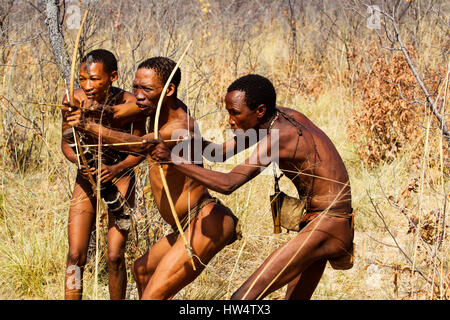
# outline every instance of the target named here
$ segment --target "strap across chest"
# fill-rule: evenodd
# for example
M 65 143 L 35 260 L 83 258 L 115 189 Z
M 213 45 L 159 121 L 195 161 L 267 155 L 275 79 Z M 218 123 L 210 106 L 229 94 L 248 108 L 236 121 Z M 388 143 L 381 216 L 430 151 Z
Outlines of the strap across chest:
M 313 188 L 315 177 L 315 171 L 317 160 L 317 150 L 314 138 L 307 128 L 298 121 L 291 116 L 277 108 L 277 112 L 269 127 L 269 132 L 272 127 L 274 122 L 278 119 L 279 115 L 283 116 L 285 119 L 297 129 L 297 139 L 295 148 L 292 160 L 293 161 L 295 160 L 296 154 L 298 148 L 300 137 L 303 136 L 303 128 L 310 134 L 313 144 L 314 148 L 314 162 L 312 175 L 311 184 L 308 194 L 308 196 L 311 196 Z M 276 169 L 274 164 L 273 169 L 275 183 L 274 181 L 274 187 L 275 193 L 280 192 L 279 181 L 283 175 L 283 172 L 277 177 Z

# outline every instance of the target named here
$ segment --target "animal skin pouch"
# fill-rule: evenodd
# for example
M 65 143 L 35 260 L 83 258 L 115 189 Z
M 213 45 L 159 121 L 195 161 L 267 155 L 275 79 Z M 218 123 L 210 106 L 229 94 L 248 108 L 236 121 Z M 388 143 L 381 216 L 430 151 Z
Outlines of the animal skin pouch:
M 306 212 L 307 197 L 298 199 L 298 198 L 288 196 L 283 192 L 277 192 L 270 196 L 272 214 L 274 225 L 274 233 L 281 233 L 281 227 L 291 231 L 300 231 L 300 224 Z
M 300 199 L 293 197 L 291 197 L 283 193 L 283 196 L 280 213 L 280 223 L 282 227 L 288 230 L 295 231 L 299 232 L 300 228 L 300 224 L 306 212 L 307 197 L 301 197 Z
M 307 197 L 300 197 L 300 199 L 294 197 L 290 197 L 279 189 L 279 181 L 283 175 L 282 173 L 278 178 L 274 168 L 274 177 L 275 181 L 274 188 L 274 194 L 270 195 L 270 200 L 272 215 L 274 226 L 274 233 L 276 234 L 281 233 L 281 227 L 285 228 L 285 229 L 298 232 L 300 229 L 300 223 L 306 212 Z
M 298 232 L 300 229 L 300 224 L 305 215 L 306 211 L 307 197 L 303 197 L 299 199 L 289 196 L 282 192 L 279 191 L 270 196 L 272 214 L 274 226 L 274 233 L 276 234 L 281 233 L 281 227 L 285 228 L 285 229 Z M 343 255 L 335 258 L 329 259 L 329 262 L 332 268 L 336 270 L 347 270 L 352 268 L 354 264 L 354 257 L 355 245 L 353 242 L 350 250 Z M 351 217 L 352 230 L 354 228 L 353 221 L 353 216 Z

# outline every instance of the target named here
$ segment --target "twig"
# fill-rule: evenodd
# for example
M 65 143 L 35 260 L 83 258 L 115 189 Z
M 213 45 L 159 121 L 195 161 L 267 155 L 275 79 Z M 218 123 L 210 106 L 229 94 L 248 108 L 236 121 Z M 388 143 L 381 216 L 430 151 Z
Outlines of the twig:
M 427 106 L 432 112 L 435 116 L 438 121 L 439 121 L 444 138 L 446 139 L 449 146 L 450 146 L 450 133 L 448 129 L 444 120 L 437 110 L 436 106 L 432 99 L 429 93 L 417 71 L 404 45 L 400 36 L 398 28 L 393 17 L 386 15 L 390 18 L 395 31 L 395 35 L 398 42 L 402 51 L 411 70 L 418 83 L 425 95 L 428 103 Z
M 393 240 L 395 244 L 398 249 L 411 265 L 413 265 L 413 261 L 410 258 L 404 251 L 399 244 L 386 223 L 386 222 L 382 213 L 378 208 L 378 207 L 374 202 L 368 191 L 366 191 L 367 194 L 371 203 L 375 210 L 375 212 L 379 218 L 380 218 L 384 225 L 385 230 L 387 231 Z M 424 276 L 424 275 L 420 269 L 415 268 L 416 272 L 426 281 L 430 284 L 432 283 Z

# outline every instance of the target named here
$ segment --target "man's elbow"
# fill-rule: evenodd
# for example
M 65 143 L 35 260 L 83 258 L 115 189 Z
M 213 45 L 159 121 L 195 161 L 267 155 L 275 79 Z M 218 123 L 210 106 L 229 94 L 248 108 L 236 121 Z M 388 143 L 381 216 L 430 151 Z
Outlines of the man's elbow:
M 73 141 L 73 132 L 72 128 L 68 128 L 64 130 L 63 130 L 62 134 L 62 138 L 61 142 L 63 143 L 65 141 L 70 141 L 71 138 Z
M 140 120 L 142 115 L 140 110 L 136 104 L 132 103 L 133 104 L 127 104 L 126 107 L 118 108 L 116 107 L 111 109 L 110 111 L 112 114 L 112 118 L 115 120 L 121 120 L 125 122 L 126 123 L 139 120 L 139 118 Z
M 123 120 L 125 118 L 126 114 L 120 109 L 112 109 L 110 110 L 111 116 L 111 118 L 116 121 L 119 120 Z
M 229 195 L 233 193 L 238 187 L 238 185 L 232 182 L 228 182 L 220 186 L 220 190 L 216 190 L 219 192 L 225 195 Z

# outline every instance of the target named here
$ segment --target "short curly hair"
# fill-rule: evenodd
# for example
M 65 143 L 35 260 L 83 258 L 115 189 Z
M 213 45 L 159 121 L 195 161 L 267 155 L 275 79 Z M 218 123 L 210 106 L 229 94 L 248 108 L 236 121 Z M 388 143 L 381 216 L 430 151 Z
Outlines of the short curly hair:
M 146 60 L 139 64 L 138 69 L 144 68 L 147 69 L 151 69 L 155 71 L 162 83 L 164 85 L 167 81 L 176 65 L 174 61 L 168 58 L 164 57 L 153 57 Z M 175 91 L 174 96 L 176 97 L 178 85 L 180 84 L 181 78 L 181 72 L 178 68 L 171 81 L 175 87 Z
M 250 74 L 240 78 L 236 80 L 228 87 L 227 92 L 231 92 L 236 90 L 241 91 L 245 93 L 245 100 L 247 105 L 249 109 L 254 110 L 260 105 L 262 104 L 266 105 L 267 109 L 267 113 L 270 115 L 274 113 L 276 109 L 276 92 L 274 87 L 270 80 L 262 76 L 255 74 Z
M 103 65 L 103 69 L 106 73 L 110 74 L 114 71 L 118 71 L 118 65 L 117 60 L 113 53 L 107 50 L 103 49 L 97 49 L 92 51 L 91 51 L 84 56 L 81 61 L 81 63 L 83 63 L 87 62 L 88 64 L 93 63 L 102 63 Z

